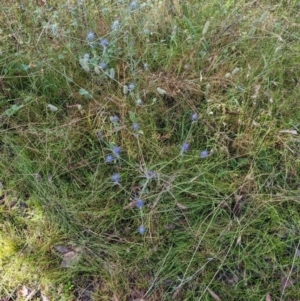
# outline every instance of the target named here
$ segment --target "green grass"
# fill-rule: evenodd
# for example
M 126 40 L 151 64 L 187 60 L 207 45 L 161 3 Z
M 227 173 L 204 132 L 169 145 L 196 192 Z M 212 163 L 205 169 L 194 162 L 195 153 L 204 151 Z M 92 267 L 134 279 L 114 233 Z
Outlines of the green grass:
M 299 196 L 300 92 L 299 1 L 250 1 L 246 3 L 234 1 L 139 1 L 137 10 L 130 8 L 130 1 L 39 1 L 35 4 L 5 1 L 0 10 L 1 37 L 0 42 L 0 258 L 0 300 L 25 300 L 31 291 L 33 300 L 166 300 L 242 300 L 266 300 L 267 293 L 274 300 L 299 300 L 300 242 Z M 115 146 L 121 147 L 120 157 L 115 155 L 112 163 L 104 162 Z M 124 85 L 134 84 L 134 89 L 124 95 Z M 119 184 L 113 184 L 111 177 L 116 172 L 120 177 Z M 95 34 L 94 41 L 88 42 L 86 37 L 89 30 Z M 135 207 L 136 198 L 144 201 L 141 210 Z M 109 45 L 104 48 L 98 44 L 105 37 Z M 181 148 L 184 142 L 190 143 L 185 153 Z M 104 70 L 96 66 L 101 62 L 108 64 Z M 202 159 L 199 153 L 208 150 L 208 156 Z M 137 229 L 143 225 L 146 231 L 141 235 Z M 113 116 L 119 117 L 118 123 L 110 121 Z M 166 94 L 159 93 L 157 88 L 165 90 Z M 138 131 L 131 127 L 138 122 Z M 195 112 L 197 121 L 190 119 Z

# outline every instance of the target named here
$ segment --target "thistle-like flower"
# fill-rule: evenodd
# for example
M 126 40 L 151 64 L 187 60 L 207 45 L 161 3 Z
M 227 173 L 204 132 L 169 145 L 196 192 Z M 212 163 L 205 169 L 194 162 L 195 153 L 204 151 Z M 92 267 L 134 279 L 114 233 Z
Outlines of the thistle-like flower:
M 98 63 L 100 64 L 98 65 L 101 70 L 104 70 L 107 66 L 108 65 L 104 62 L 100 62 L 102 63 Z
M 110 155 L 107 155 L 105 159 L 105 163 L 112 163 L 113 161 L 113 157 L 110 153 Z
M 116 158 L 120 158 L 120 154 L 121 150 L 120 147 L 116 146 L 115 145 L 112 149 L 113 156 Z
M 143 207 L 144 203 L 144 201 L 140 199 L 136 198 L 138 199 L 135 199 L 135 206 L 139 209 L 141 209 Z
M 114 31 L 118 29 L 119 27 L 119 22 L 120 21 L 117 20 L 113 21 L 113 22 L 111 26 L 111 30 Z
M 120 175 L 118 173 L 114 173 L 111 178 L 111 179 L 114 184 L 118 184 L 120 179 Z
M 186 142 L 182 144 L 184 145 L 181 146 L 181 154 L 183 154 L 183 153 L 188 151 L 189 147 L 189 143 Z
M 200 152 L 200 158 L 206 158 L 209 154 L 210 153 L 206 150 L 204 150 Z
M 107 47 L 109 42 L 108 41 L 106 38 L 102 38 L 100 41 L 99 45 L 100 43 L 100 47 L 101 45 L 104 49 L 105 48 Z
M 193 113 L 191 116 L 191 120 L 194 121 L 195 121 L 199 118 L 198 117 L 197 113 Z
M 86 36 L 86 38 L 88 42 L 92 42 L 95 38 L 95 34 L 91 31 L 89 31 Z
M 119 117 L 116 115 L 114 115 L 110 117 L 110 121 L 113 123 L 118 123 L 119 121 Z
M 136 10 L 138 8 L 138 4 L 137 1 L 132 1 L 130 4 L 130 9 L 132 10 Z
M 130 83 L 126 86 L 128 87 L 128 91 L 131 92 L 134 90 L 135 86 L 133 83 Z
M 156 173 L 150 170 L 147 170 L 144 174 L 144 176 L 147 180 L 156 179 L 157 175 Z
M 138 230 L 139 234 L 143 235 L 145 232 L 145 228 L 142 224 L 141 226 L 139 226 Z
M 139 124 L 137 123 L 133 123 L 132 128 L 134 131 L 138 131 L 139 129 Z

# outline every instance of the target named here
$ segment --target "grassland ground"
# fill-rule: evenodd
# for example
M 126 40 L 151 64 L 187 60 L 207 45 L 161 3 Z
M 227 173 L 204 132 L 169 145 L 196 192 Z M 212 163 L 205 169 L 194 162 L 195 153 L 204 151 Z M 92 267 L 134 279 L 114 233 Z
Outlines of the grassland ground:
M 197 1 L 193 0 L 95 1 L 74 0 L 64 1 L 3 1 L 0 10 L 0 274 L 0 300 L 112 300 L 223 300 L 300 300 L 299 282 L 300 262 L 299 178 L 300 84 L 300 5 L 299 1 L 240 1 L 227 0 Z

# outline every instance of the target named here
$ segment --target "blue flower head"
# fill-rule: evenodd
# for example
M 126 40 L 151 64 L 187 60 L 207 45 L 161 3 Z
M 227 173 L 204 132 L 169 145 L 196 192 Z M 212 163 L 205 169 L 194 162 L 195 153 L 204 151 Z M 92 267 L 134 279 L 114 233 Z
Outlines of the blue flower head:
M 119 27 L 119 22 L 120 21 L 117 20 L 113 21 L 113 22 L 111 26 L 111 30 L 114 31 L 118 29 Z
M 110 153 L 110 155 L 107 155 L 105 159 L 105 163 L 112 163 L 113 161 L 113 157 Z
M 136 10 L 138 8 L 138 4 L 137 1 L 132 1 L 130 4 L 131 11 L 132 10 Z
M 138 199 L 135 199 L 135 206 L 139 209 L 141 209 L 143 207 L 144 203 L 144 201 L 140 199 L 136 198 Z
M 154 179 L 157 177 L 156 173 L 150 170 L 147 170 L 145 173 L 145 177 L 147 180 Z
M 110 121 L 113 123 L 118 123 L 119 119 L 120 118 L 116 115 L 114 115 L 110 117 Z
M 134 131 L 138 131 L 139 130 L 139 126 L 138 123 L 133 123 L 132 128 Z
M 99 45 L 100 43 L 100 47 L 101 46 L 104 48 L 108 46 L 108 40 L 106 38 L 102 38 L 100 41 Z
M 86 36 L 86 38 L 88 42 L 92 42 L 95 38 L 95 34 L 91 31 L 89 31 Z
M 130 83 L 126 86 L 128 86 L 128 91 L 131 92 L 134 90 L 135 86 L 133 83 Z
M 108 65 L 104 62 L 100 62 L 102 63 L 98 63 L 100 64 L 98 65 L 101 70 L 104 70 L 107 66 Z
M 114 184 L 118 184 L 120 179 L 120 175 L 118 173 L 114 173 L 111 178 L 111 179 Z
M 141 226 L 139 226 L 138 230 L 139 234 L 143 235 L 145 232 L 145 228 L 142 224 Z
M 184 145 L 181 146 L 181 153 L 187 152 L 189 148 L 189 143 L 186 142 L 182 144 Z
M 195 121 L 199 118 L 198 117 L 197 113 L 193 113 L 191 116 L 191 120 L 194 121 Z
M 206 158 L 209 154 L 210 153 L 206 150 L 204 150 L 200 152 L 200 158 Z
M 115 145 L 112 149 L 113 156 L 116 158 L 119 158 L 120 157 L 120 153 L 121 151 L 120 147 L 116 146 Z

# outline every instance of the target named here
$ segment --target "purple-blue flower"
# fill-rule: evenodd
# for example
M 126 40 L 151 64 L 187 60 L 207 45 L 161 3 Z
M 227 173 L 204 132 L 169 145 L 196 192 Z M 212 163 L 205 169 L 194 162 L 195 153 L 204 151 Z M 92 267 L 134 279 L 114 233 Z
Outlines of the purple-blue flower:
M 130 4 L 131 11 L 132 10 L 134 10 L 138 8 L 138 4 L 137 1 L 132 1 Z
M 119 27 L 119 22 L 120 21 L 117 20 L 113 21 L 113 22 L 111 26 L 111 30 L 114 31 L 118 29 Z
M 181 153 L 187 152 L 189 148 L 189 143 L 186 142 L 182 144 L 184 145 L 181 146 Z
M 118 123 L 119 119 L 120 118 L 116 115 L 114 115 L 110 117 L 110 121 L 113 123 Z
M 131 92 L 134 90 L 135 86 L 133 83 L 130 83 L 126 86 L 128 87 L 128 91 Z
M 155 179 L 156 177 L 156 173 L 150 170 L 147 170 L 145 173 L 145 178 L 149 180 L 151 179 Z
M 100 69 L 104 70 L 107 66 L 108 65 L 104 62 L 100 62 L 102 63 L 98 63 L 100 64 L 98 65 Z
M 120 179 L 120 175 L 118 173 L 114 173 L 111 178 L 111 179 L 114 184 L 118 184 Z
M 139 225 L 138 231 L 140 235 L 141 233 L 141 235 L 145 233 L 145 228 L 142 224 L 140 227 Z
M 101 39 L 99 44 L 101 45 L 99 46 L 105 47 L 103 48 L 107 47 L 109 42 L 108 41 L 106 38 L 103 38 Z
M 202 158 L 206 158 L 209 154 L 210 153 L 206 150 L 204 150 L 200 152 L 200 157 Z
M 89 31 L 86 36 L 86 39 L 90 42 L 94 40 L 95 36 L 95 34 L 91 31 Z
M 138 131 L 139 130 L 139 126 L 138 123 L 133 123 L 132 128 L 134 131 Z
M 112 149 L 113 156 L 117 158 L 121 157 L 120 156 L 120 154 L 121 150 L 120 147 L 116 146 L 115 145 Z
M 196 121 L 198 118 L 198 117 L 197 113 L 193 113 L 191 116 L 192 121 Z
M 112 163 L 113 161 L 113 156 L 111 155 L 107 155 L 105 159 L 105 163 Z
M 136 199 L 135 202 L 135 206 L 139 209 L 141 209 L 143 207 L 144 203 L 144 201 L 140 199 Z

